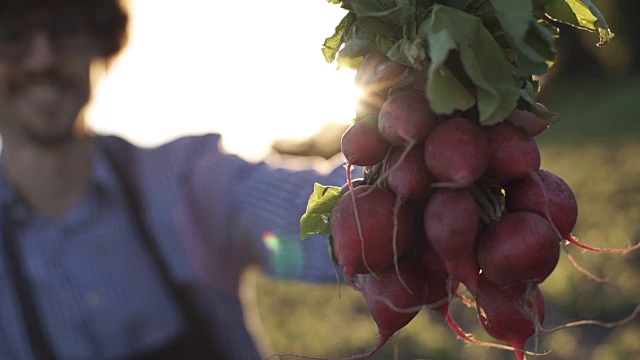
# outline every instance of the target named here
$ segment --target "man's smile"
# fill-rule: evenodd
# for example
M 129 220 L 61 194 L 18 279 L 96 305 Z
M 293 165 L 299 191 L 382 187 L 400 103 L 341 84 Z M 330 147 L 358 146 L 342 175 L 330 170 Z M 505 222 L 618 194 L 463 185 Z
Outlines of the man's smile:
M 64 90 L 63 88 L 52 83 L 47 84 L 41 84 L 28 86 L 18 96 L 18 101 L 21 102 L 33 111 L 35 111 L 41 114 L 47 114 L 55 111 L 60 106 L 64 96 Z

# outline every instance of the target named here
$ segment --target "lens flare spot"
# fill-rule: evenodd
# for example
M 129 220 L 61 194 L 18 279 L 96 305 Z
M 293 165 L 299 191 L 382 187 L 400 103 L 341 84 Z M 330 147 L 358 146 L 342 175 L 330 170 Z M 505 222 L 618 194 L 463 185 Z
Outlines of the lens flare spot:
M 281 251 L 282 245 L 280 239 L 272 232 L 268 231 L 263 234 L 262 238 L 264 243 L 269 250 L 275 253 L 277 253 Z
M 272 231 L 267 231 L 262 234 L 262 240 L 266 248 L 270 252 L 269 261 L 269 272 L 277 278 L 297 278 L 301 276 L 304 268 L 304 259 L 302 247 L 302 243 L 299 239 L 291 237 L 282 237 Z

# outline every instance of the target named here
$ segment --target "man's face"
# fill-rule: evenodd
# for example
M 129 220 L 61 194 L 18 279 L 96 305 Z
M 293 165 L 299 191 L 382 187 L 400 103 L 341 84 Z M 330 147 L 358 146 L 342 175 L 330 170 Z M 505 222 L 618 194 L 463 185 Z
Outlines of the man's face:
M 86 31 L 82 32 L 82 23 L 75 20 L 46 17 L 33 17 L 25 19 L 17 19 L 16 24 L 29 24 L 28 26 L 14 25 L 18 30 L 9 30 L 5 38 L 0 37 L 0 127 L 5 135 L 36 142 L 42 145 L 64 143 L 73 137 L 75 123 L 90 98 L 90 69 L 92 61 L 97 55 L 96 45 L 91 40 Z M 61 24 L 69 25 L 64 28 Z

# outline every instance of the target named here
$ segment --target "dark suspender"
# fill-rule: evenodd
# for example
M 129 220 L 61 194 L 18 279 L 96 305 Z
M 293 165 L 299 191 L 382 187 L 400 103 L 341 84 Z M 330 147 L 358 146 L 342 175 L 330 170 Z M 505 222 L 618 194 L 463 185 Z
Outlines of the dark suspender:
M 118 138 L 110 138 L 115 148 L 105 147 L 107 156 L 121 183 L 132 215 L 139 231 L 139 235 L 158 269 L 164 283 L 169 289 L 170 295 L 181 311 L 186 326 L 185 334 L 191 354 L 185 356 L 180 359 L 218 359 L 222 357 L 216 357 L 218 353 L 208 339 L 209 335 L 206 325 L 194 306 L 187 289 L 176 282 L 171 275 L 169 268 L 153 237 L 142 208 L 142 200 L 132 171 L 136 169 L 133 163 L 134 159 L 132 154 L 127 151 L 130 145 Z
M 169 295 L 178 307 L 184 320 L 185 326 L 184 337 L 167 346 L 168 352 L 163 355 L 163 351 L 153 351 L 146 355 L 142 355 L 139 359 L 159 359 L 202 360 L 223 359 L 227 358 L 211 341 L 210 329 L 198 312 L 191 299 L 189 289 L 183 286 L 173 279 L 168 265 L 154 240 L 142 206 L 141 197 L 132 172 L 135 168 L 132 163 L 134 159 L 128 151 L 128 144 L 118 138 L 110 138 L 112 146 L 105 146 L 107 157 L 123 188 L 127 204 L 141 240 L 156 266 L 163 281 L 169 291 Z M 28 279 L 22 266 L 23 261 L 18 247 L 14 226 L 9 209 L 5 208 L 2 215 L 3 219 L 2 230 L 4 238 L 6 257 L 17 292 L 23 317 L 26 323 L 28 335 L 36 356 L 40 360 L 55 360 L 51 344 L 42 325 Z M 180 353 L 179 357 L 175 357 L 176 353 Z
M 2 230 L 4 239 L 5 255 L 18 297 L 19 303 L 26 325 L 29 338 L 32 344 L 32 348 L 37 358 L 41 360 L 53 360 L 55 359 L 50 342 L 42 326 L 29 281 L 22 266 L 22 254 L 20 253 L 14 226 L 16 225 L 11 216 L 9 205 L 3 209 L 2 219 L 3 217 Z

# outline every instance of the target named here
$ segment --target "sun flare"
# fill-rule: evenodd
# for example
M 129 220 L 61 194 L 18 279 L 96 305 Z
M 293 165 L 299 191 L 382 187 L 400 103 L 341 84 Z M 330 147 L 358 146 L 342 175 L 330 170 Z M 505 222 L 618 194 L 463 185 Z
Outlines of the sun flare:
M 320 1 L 281 0 L 277 6 L 256 0 L 239 4 L 235 2 L 204 2 L 197 0 L 183 0 L 177 10 L 174 0 L 132 0 L 132 30 L 128 47 L 94 91 L 94 101 L 88 115 L 88 124 L 98 132 L 117 134 L 143 146 L 153 146 L 180 136 L 213 132 L 221 133 L 226 149 L 252 160 L 258 160 L 267 154 L 273 141 L 277 139 L 305 138 L 316 134 L 329 122 L 350 122 L 354 116 L 358 90 L 354 83 L 354 71 L 336 71 L 336 64 L 327 64 L 320 50 L 322 42 L 329 36 L 344 14 L 343 10 Z M 292 9 L 311 16 L 291 17 L 288 12 L 276 9 Z M 238 17 L 229 14 L 243 14 L 242 24 L 238 23 Z M 248 12 L 241 7 L 249 5 L 253 11 Z

